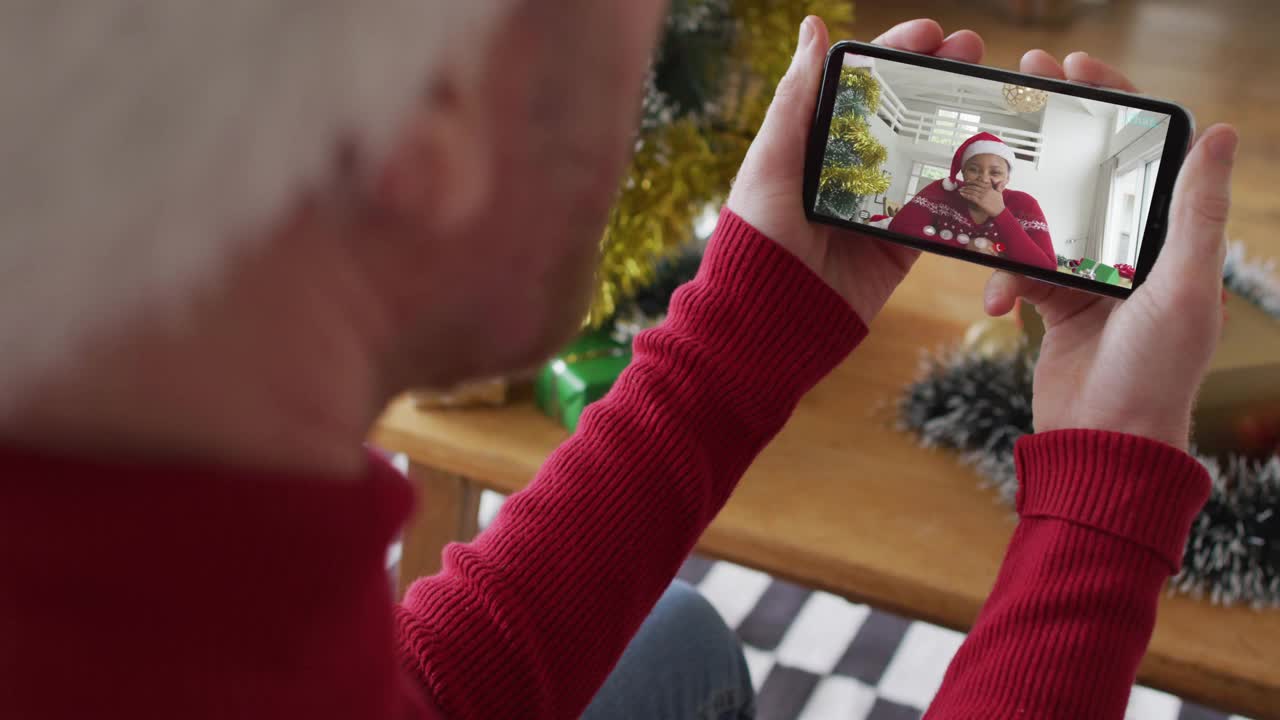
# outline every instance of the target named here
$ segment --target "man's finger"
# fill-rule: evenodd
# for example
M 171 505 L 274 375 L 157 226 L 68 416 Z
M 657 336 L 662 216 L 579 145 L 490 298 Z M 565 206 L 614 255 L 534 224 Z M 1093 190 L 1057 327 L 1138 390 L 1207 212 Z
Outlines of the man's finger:
M 929 54 L 969 63 L 981 63 L 985 53 L 985 44 L 980 35 L 971 30 L 961 30 L 944 37 L 944 31 L 938 23 L 931 19 L 917 19 L 898 24 L 875 39 L 872 43 L 918 53 Z
M 739 176 L 748 178 L 753 171 L 780 175 L 799 175 L 803 172 L 804 150 L 815 109 L 829 42 L 829 35 L 823 20 L 811 15 L 800 26 L 797 48 L 791 65 L 780 82 L 757 139 L 752 145 Z
M 1151 280 L 1171 288 L 1209 278 L 1214 288 L 1219 280 L 1225 249 L 1225 233 L 1230 203 L 1230 183 L 1239 137 L 1237 131 L 1229 125 L 1216 125 L 1205 132 L 1192 149 L 1181 169 L 1172 201 L 1169 232 L 1163 249 L 1152 272 Z
M 1003 316 L 1013 309 L 1019 297 L 1034 305 L 1049 327 L 1082 312 L 1103 298 L 1094 294 L 1050 284 L 1029 277 L 998 270 L 988 281 L 984 296 L 984 308 L 990 316 Z
M 898 24 L 875 39 L 872 43 L 918 53 L 932 54 L 942 46 L 945 38 L 942 27 L 935 21 L 931 19 L 917 19 Z
M 797 47 L 791 65 L 779 83 L 770 112 L 779 111 L 787 114 L 808 117 L 812 115 L 815 107 L 829 40 L 828 30 L 822 20 L 815 16 L 808 16 L 800 26 Z
M 939 57 L 975 64 L 981 63 L 985 54 L 985 44 L 980 35 L 971 30 L 960 30 L 946 37 L 941 45 L 933 54 Z
M 1065 70 L 1053 55 L 1041 49 L 1035 49 L 1025 53 L 1020 62 L 1020 69 L 1021 73 L 1062 80 L 1068 79 Z
M 1099 87 L 1113 88 L 1128 92 L 1138 92 L 1138 90 L 1124 74 L 1107 64 L 1081 51 L 1070 54 L 1065 58 L 1063 66 L 1068 80 Z
M 1017 300 L 1025 292 L 1032 292 L 1034 288 L 1029 287 L 1023 282 L 1025 278 L 1002 271 L 996 271 L 989 279 L 986 285 L 984 296 L 984 310 L 993 317 L 999 317 L 1007 314 L 1014 308 Z

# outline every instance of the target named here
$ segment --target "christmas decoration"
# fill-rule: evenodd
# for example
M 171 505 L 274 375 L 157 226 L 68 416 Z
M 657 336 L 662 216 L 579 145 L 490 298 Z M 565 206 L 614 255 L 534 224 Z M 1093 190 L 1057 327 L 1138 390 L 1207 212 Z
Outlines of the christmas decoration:
M 583 335 L 542 369 L 536 378 L 534 387 L 536 404 L 546 414 L 554 418 L 570 431 L 574 431 L 585 407 L 605 395 L 632 359 L 630 345 L 613 340 L 608 334 L 597 331 Z
M 1232 435 L 1238 442 L 1242 451 L 1253 455 L 1280 454 L 1280 405 L 1271 408 L 1271 413 L 1260 412 L 1253 414 L 1247 414 L 1239 418 L 1235 424 Z
M 1223 462 L 1201 457 L 1212 478 L 1211 494 L 1205 508 L 1193 523 L 1182 570 L 1174 580 L 1174 589 L 1221 604 L 1247 604 L 1257 607 L 1280 607 L 1280 456 L 1260 460 L 1230 456 Z
M 1117 268 L 1105 264 L 1089 258 L 1085 258 L 1072 265 L 1073 273 L 1083 278 L 1116 285 L 1121 276 Z
M 1224 285 L 1229 289 L 1258 307 L 1274 318 L 1280 319 L 1280 278 L 1275 261 L 1258 262 L 1249 260 L 1243 245 L 1238 243 L 1232 243 L 1229 247 L 1224 269 Z
M 1010 507 L 1015 502 L 1018 484 L 1012 448 L 1020 436 L 1034 431 L 1031 408 L 1034 361 L 1030 352 L 1016 351 L 990 357 L 962 351 L 927 360 L 920 380 L 908 387 L 899 404 L 900 427 L 917 435 L 922 446 L 960 451 L 961 461 L 973 467 Z M 1247 604 L 1259 607 L 1280 607 L 1280 456 L 1263 461 L 1231 453 L 1224 460 L 1198 455 L 1213 480 L 1212 497 L 1194 523 L 1181 572 L 1174 578 L 1172 589 L 1224 604 Z
M 1013 466 L 1013 448 L 1017 439 L 1032 430 L 1031 390 L 1035 364 L 1029 352 L 1013 351 L 988 357 L 961 349 L 925 359 L 919 380 L 908 387 L 899 403 L 899 426 L 916 434 L 922 446 L 960 451 L 962 462 L 976 466 L 988 483 L 1011 505 L 1018 489 Z
M 1136 270 L 1133 265 L 1125 264 L 1118 264 L 1114 266 L 1120 277 L 1127 280 L 1133 280 Z
M 810 14 L 822 16 L 840 33 L 852 22 L 852 3 L 845 0 L 674 0 L 650 74 L 633 162 L 611 211 L 603 239 L 598 288 L 587 321 L 594 329 L 605 325 L 621 304 L 652 281 L 657 260 L 693 239 L 693 224 L 707 209 L 721 204 L 766 111 L 776 84 L 789 65 L 801 19 Z
M 872 136 L 868 119 L 879 109 L 881 88 L 867 67 L 842 67 L 819 184 L 817 207 L 819 212 L 846 219 L 855 217 L 864 198 L 886 192 L 891 182 L 881 169 L 887 158 L 887 149 Z
M 666 314 L 647 315 L 635 307 L 629 310 L 621 311 L 612 318 L 612 329 L 608 335 L 615 341 L 624 344 L 630 345 L 638 335 L 647 330 L 659 326 L 666 318 Z
M 672 297 L 678 288 L 694 278 L 700 266 L 704 249 L 700 244 L 685 246 L 677 255 L 665 257 L 655 267 L 653 281 L 641 289 L 631 298 L 624 301 L 604 326 L 618 342 L 630 343 L 639 332 L 654 326 L 664 320 Z
M 1230 290 L 1231 318 L 1201 392 L 1195 418 L 1197 457 L 1209 472 L 1213 485 L 1209 501 L 1193 524 L 1181 571 L 1172 582 L 1171 589 L 1222 604 L 1245 604 L 1257 607 L 1280 607 L 1280 282 L 1274 264 L 1249 261 L 1240 245 L 1232 245 L 1224 269 L 1224 282 Z M 963 347 L 926 360 L 919 379 L 907 388 L 899 402 L 899 427 L 916 435 L 922 446 L 953 450 L 1012 506 L 1018 486 L 1012 448 L 1020 436 L 1034 431 L 1031 407 L 1035 357 L 1044 326 L 1029 305 L 1018 312 L 1026 342 L 1015 347 L 996 339 L 1000 332 L 984 322 L 971 327 Z
M 962 342 L 962 348 L 983 357 L 992 358 L 1010 354 L 1025 345 L 1026 339 L 1021 329 L 1016 323 L 1004 318 L 988 318 L 975 323 L 968 329 Z
M 1193 417 L 1195 442 L 1206 452 L 1232 451 L 1255 454 L 1268 453 L 1276 444 L 1271 430 L 1280 423 L 1280 319 L 1267 314 L 1263 308 L 1229 291 L 1223 308 L 1226 319 L 1212 363 L 1200 390 Z

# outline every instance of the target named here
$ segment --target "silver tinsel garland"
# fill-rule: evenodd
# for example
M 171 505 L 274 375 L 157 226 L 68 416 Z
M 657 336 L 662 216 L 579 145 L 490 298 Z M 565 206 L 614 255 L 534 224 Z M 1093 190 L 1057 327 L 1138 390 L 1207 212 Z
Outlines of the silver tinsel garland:
M 1230 455 L 1222 461 L 1200 456 L 1212 479 L 1211 495 L 1204 509 L 1194 521 L 1180 574 L 1174 580 L 1174 589 L 1223 604 L 1247 603 L 1257 607 L 1280 607 L 1280 456 L 1273 456 L 1265 461 Z
M 926 358 L 919 380 L 908 387 L 899 404 L 899 426 L 917 435 L 923 446 L 959 451 L 962 461 L 974 467 L 1007 504 L 1013 505 L 1018 487 L 1012 450 L 1018 438 L 1033 431 L 1031 407 L 1034 358 L 1026 351 L 988 357 L 972 351 L 957 350 Z M 1280 455 L 1264 460 L 1231 454 L 1221 458 L 1196 455 L 1211 475 L 1212 487 L 1209 501 L 1194 522 L 1180 572 L 1172 581 L 1172 590 L 1226 605 L 1245 604 L 1260 608 L 1280 607 Z M 1249 262 L 1241 246 L 1233 244 L 1224 267 L 1224 280 L 1228 288 L 1280 319 L 1280 283 L 1273 263 Z
M 664 43 L 650 67 L 646 79 L 642 103 L 641 126 L 643 131 L 671 124 L 679 117 L 689 113 L 704 117 L 711 117 L 720 110 L 713 97 L 702 98 L 702 104 L 696 107 L 687 107 L 659 87 L 657 69 L 663 59 Z M 673 35 L 688 36 L 706 33 L 723 35 L 722 41 L 727 42 L 729 36 L 724 28 L 731 9 L 728 0 L 685 0 L 672 4 L 666 19 L 666 30 L 669 38 Z
M 1248 259 L 1244 246 L 1234 242 L 1229 248 L 1224 268 L 1224 283 L 1227 288 L 1257 305 L 1273 317 L 1280 319 L 1280 277 L 1274 260 L 1264 261 L 1252 261 Z

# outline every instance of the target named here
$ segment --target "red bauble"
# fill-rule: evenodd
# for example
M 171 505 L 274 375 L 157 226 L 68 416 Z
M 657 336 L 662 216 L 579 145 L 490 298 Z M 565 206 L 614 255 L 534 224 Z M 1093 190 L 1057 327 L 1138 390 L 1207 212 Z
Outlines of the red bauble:
M 1120 276 L 1125 279 L 1132 280 L 1134 277 L 1136 270 L 1132 265 L 1126 264 L 1116 264 L 1116 268 Z
M 1280 452 L 1280 410 L 1269 412 L 1257 412 L 1244 416 L 1236 421 L 1236 434 L 1243 451 L 1253 453 Z

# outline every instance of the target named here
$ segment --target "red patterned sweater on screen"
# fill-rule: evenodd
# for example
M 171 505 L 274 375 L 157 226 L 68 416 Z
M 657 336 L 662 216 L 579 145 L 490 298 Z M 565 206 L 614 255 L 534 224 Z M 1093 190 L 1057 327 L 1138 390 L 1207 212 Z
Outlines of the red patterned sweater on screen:
M 956 191 L 946 191 L 941 181 L 935 181 L 916 194 L 888 224 L 888 229 L 905 235 L 975 252 L 983 252 L 1042 269 L 1056 270 L 1057 258 L 1044 214 L 1035 198 L 1024 192 L 1007 189 L 1002 192 L 1006 208 L 1002 213 L 977 224 L 971 215 L 969 203 Z
M 15 449 L 0 451 L 0 718 L 233 718 L 570 719 L 582 711 L 753 458 L 783 425 L 801 397 L 856 346 L 866 330 L 844 301 L 787 252 L 726 212 L 699 277 L 676 295 L 668 323 L 637 340 L 634 363 L 608 397 L 586 410 L 579 432 L 553 454 L 527 490 L 511 498 L 491 528 L 471 544 L 449 546 L 442 574 L 416 582 L 401 605 L 394 605 L 383 565 L 385 548 L 411 511 L 411 490 L 395 471 L 373 458 L 365 476 L 344 482 L 266 472 L 49 456 Z M 1158 592 L 1178 560 L 1191 518 L 1208 493 L 1205 472 L 1189 455 L 1155 442 L 1103 432 L 1067 431 L 1024 439 L 1018 446 L 1021 518 L 995 589 L 931 709 L 930 718 L 1119 718 L 1152 628 Z

